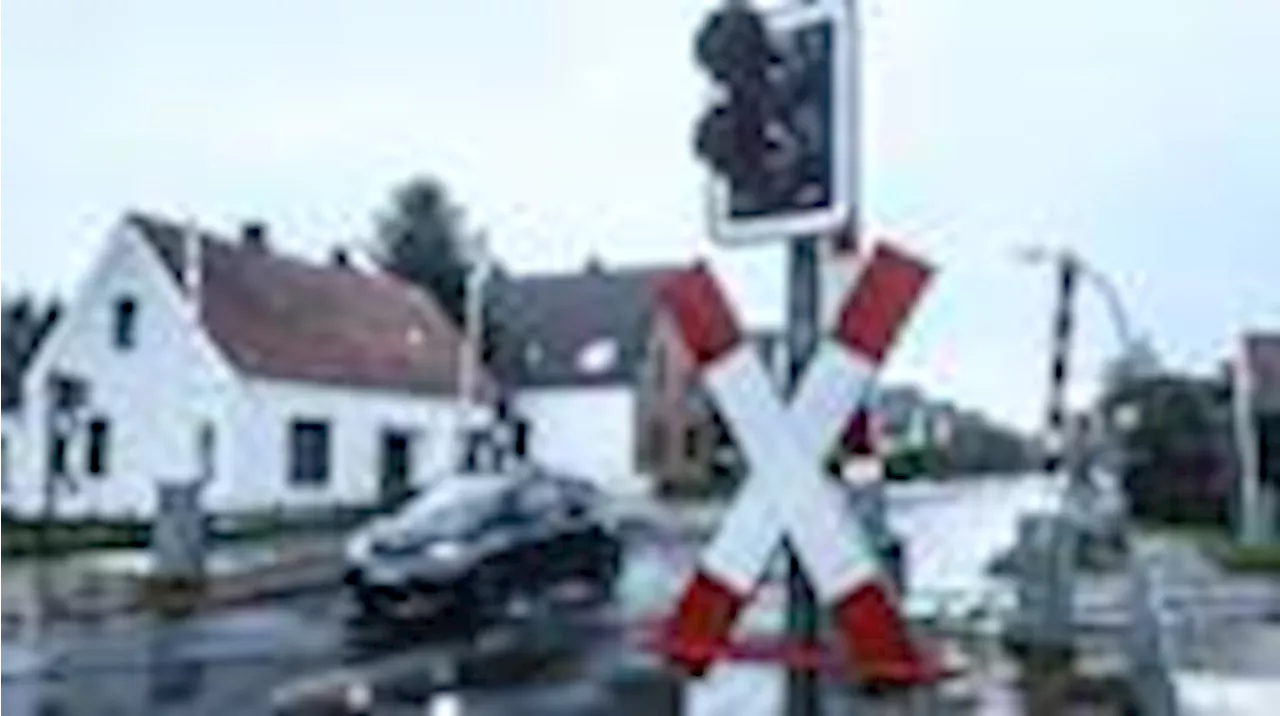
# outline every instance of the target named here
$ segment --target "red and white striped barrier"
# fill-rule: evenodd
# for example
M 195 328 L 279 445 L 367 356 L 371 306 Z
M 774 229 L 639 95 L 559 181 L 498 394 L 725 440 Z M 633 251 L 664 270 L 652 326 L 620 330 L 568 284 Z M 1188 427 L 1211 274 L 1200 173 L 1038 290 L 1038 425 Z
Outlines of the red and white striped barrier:
M 843 301 L 832 338 L 821 343 L 788 404 L 783 402 L 757 353 L 744 341 L 725 298 L 710 273 L 698 267 L 666 283 L 662 296 L 674 315 L 706 385 L 752 471 L 705 553 L 668 629 L 664 649 L 693 674 L 702 675 L 714 659 L 727 653 L 729 630 L 759 582 L 771 556 L 784 537 L 798 555 L 821 603 L 831 606 L 845 649 L 858 677 L 883 683 L 916 683 L 933 678 L 933 665 L 914 647 L 860 523 L 851 515 L 840 487 L 823 473 L 824 456 L 845 432 L 852 417 L 866 402 L 871 382 L 928 281 L 926 265 L 887 245 L 877 247 L 856 285 Z

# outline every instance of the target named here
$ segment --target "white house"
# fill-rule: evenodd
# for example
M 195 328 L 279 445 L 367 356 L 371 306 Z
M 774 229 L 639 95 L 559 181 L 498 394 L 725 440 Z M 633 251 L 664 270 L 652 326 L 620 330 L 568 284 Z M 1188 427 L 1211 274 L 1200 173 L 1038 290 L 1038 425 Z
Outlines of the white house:
M 59 516 L 147 516 L 154 512 L 157 482 L 207 479 L 203 502 L 214 513 L 340 505 L 369 505 L 440 473 L 456 464 L 458 404 L 454 399 L 461 337 L 439 306 L 422 292 L 390 276 L 357 270 L 343 261 L 318 266 L 272 252 L 263 225 L 249 224 L 240 239 L 230 240 L 150 216 L 130 214 L 119 223 L 25 377 L 21 426 L 4 426 L 22 434 L 23 449 L 6 453 L 4 507 L 21 515 L 39 512 L 44 476 L 59 475 L 56 505 Z M 74 421 L 50 430 L 52 386 L 60 380 L 83 384 L 86 398 Z M 493 390 L 486 372 L 479 377 L 483 392 Z
M 639 474 L 654 463 L 651 437 L 660 429 L 674 438 L 660 441 L 677 449 L 687 417 L 682 409 L 658 410 L 659 383 L 677 383 L 681 376 L 670 370 L 654 382 L 656 364 L 664 362 L 658 346 L 664 343 L 658 313 L 657 285 L 680 267 L 646 267 L 606 270 L 594 261 L 583 272 L 500 278 L 493 289 L 498 314 L 502 317 L 502 336 L 492 365 L 511 388 L 516 411 L 529 422 L 528 454 L 535 462 L 591 479 L 610 489 L 645 488 Z

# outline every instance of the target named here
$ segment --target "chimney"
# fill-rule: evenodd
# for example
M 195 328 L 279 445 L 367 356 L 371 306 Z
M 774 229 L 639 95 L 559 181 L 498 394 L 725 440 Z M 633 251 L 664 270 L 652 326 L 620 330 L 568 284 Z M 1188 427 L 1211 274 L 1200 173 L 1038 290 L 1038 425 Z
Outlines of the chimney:
M 244 222 L 242 226 L 241 239 L 244 246 L 258 250 L 267 251 L 267 228 L 265 223 L 257 220 Z
M 331 264 L 335 267 L 345 269 L 350 268 L 350 258 L 347 249 L 342 246 L 336 246 L 331 249 Z

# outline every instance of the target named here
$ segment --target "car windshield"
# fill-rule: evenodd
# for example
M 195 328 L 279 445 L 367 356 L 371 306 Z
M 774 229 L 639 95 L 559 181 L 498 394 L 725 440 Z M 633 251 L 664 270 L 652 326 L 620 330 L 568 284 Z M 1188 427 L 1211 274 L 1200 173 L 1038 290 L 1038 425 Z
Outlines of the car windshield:
M 406 506 L 396 518 L 396 522 L 419 533 L 455 535 L 470 531 L 496 508 L 500 495 L 511 487 L 510 481 L 502 478 L 486 476 L 452 478 L 432 487 L 424 494 Z

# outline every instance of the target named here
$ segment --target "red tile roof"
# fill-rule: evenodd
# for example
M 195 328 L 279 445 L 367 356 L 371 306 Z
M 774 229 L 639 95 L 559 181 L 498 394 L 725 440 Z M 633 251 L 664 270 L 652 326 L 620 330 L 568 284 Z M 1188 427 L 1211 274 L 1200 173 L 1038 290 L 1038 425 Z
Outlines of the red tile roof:
M 252 375 L 308 382 L 442 394 L 454 393 L 457 385 L 460 333 L 436 302 L 416 287 L 387 274 L 370 274 L 351 268 L 313 264 L 224 239 L 200 230 L 201 250 L 200 303 L 202 324 L 227 358 L 241 370 Z M 153 247 L 181 289 L 187 242 L 182 226 L 153 216 L 132 214 L 125 220 L 137 228 Z M 489 395 L 494 383 L 483 369 L 480 378 L 482 394 Z

